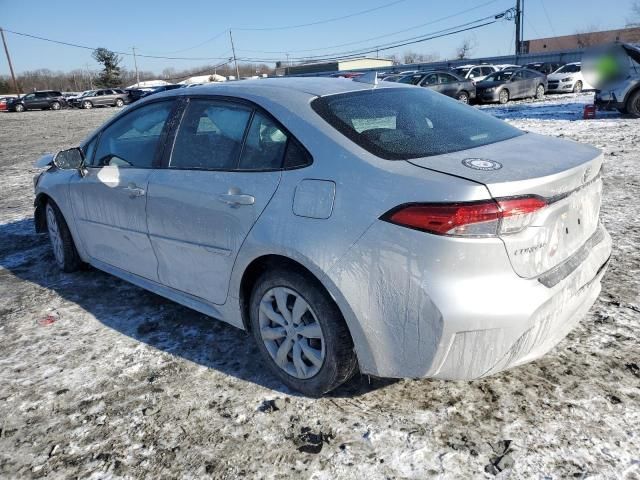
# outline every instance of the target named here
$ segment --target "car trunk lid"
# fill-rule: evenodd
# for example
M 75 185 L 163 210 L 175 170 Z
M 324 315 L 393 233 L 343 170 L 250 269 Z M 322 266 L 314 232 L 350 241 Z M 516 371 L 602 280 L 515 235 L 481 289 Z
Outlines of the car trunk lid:
M 505 141 L 476 148 L 448 154 L 409 160 L 414 165 L 478 182 L 485 185 L 494 198 L 537 196 L 544 198 L 549 205 L 535 213 L 528 227 L 519 232 L 501 236 L 514 269 L 518 275 L 527 278 L 534 278 L 565 261 L 580 249 L 597 231 L 602 190 L 600 171 L 603 160 L 601 152 L 593 147 L 575 142 L 532 134 L 526 134 Z

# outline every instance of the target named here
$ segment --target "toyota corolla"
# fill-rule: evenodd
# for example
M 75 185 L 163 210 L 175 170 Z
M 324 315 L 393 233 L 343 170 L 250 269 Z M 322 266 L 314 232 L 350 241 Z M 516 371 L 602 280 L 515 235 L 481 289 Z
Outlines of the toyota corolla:
M 564 338 L 595 302 L 611 248 L 611 239 L 600 223 L 602 153 L 591 146 L 525 132 L 438 93 L 389 82 L 378 83 L 366 76 L 358 79 L 271 79 L 176 90 L 149 97 L 123 110 L 75 148 L 43 157 L 37 164 L 48 169 L 34 179 L 36 230 L 48 233 L 58 267 L 69 273 L 85 263 L 252 333 L 268 367 L 289 387 L 314 396 L 330 391 L 358 372 L 384 377 L 475 379 L 539 358 Z

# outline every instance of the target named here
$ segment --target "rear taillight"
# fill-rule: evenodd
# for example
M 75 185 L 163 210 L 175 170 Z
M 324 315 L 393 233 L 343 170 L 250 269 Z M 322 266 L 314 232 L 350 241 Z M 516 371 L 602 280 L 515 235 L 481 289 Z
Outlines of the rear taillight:
M 380 218 L 394 224 L 439 235 L 466 236 L 493 236 L 517 233 L 530 225 L 536 213 L 548 204 L 540 197 L 530 197 L 508 198 L 477 202 L 449 203 L 408 204 L 397 207 Z

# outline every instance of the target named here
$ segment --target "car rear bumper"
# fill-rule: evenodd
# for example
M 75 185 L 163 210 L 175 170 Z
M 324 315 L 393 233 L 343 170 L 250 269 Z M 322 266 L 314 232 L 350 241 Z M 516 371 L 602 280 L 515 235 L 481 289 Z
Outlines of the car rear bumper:
M 367 345 L 356 345 L 356 350 L 367 349 L 368 364 L 359 365 L 364 373 L 385 377 L 428 378 L 467 380 L 483 377 L 539 358 L 560 342 L 587 312 L 599 295 L 601 279 L 611 252 L 611 239 L 602 226 L 602 237 L 581 262 L 550 289 L 537 279 L 526 279 L 516 275 L 508 260 L 503 243 L 498 239 L 468 239 L 441 237 L 378 222 L 359 241 L 331 272 L 331 276 L 342 292 L 364 333 Z

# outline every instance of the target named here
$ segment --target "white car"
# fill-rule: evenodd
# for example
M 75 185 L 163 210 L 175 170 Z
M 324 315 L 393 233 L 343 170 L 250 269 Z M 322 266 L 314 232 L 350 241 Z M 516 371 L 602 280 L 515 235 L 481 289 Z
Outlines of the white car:
M 547 76 L 548 82 L 548 93 L 569 93 L 567 92 L 580 93 L 583 89 L 591 90 L 595 88 L 586 82 L 581 71 L 581 63 L 579 62 L 566 64 Z
M 357 372 L 383 377 L 475 379 L 539 358 L 565 337 L 595 302 L 611 249 L 611 238 L 599 221 L 603 153 L 591 146 L 521 131 L 487 114 L 431 90 L 392 82 L 372 84 L 344 79 L 292 78 L 241 81 L 190 89 L 176 89 L 145 97 L 109 120 L 76 148 L 43 157 L 37 165 L 49 169 L 35 178 L 37 231 L 48 232 L 57 265 L 69 273 L 85 263 L 252 333 L 262 357 L 259 367 L 270 368 L 288 387 L 315 396 L 332 390 Z
M 493 65 L 488 65 L 465 65 L 453 68 L 453 72 L 462 77 L 466 79 L 472 80 L 474 83 L 485 79 L 490 74 L 500 70 L 500 69 Z

